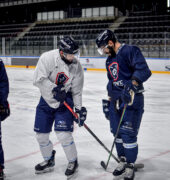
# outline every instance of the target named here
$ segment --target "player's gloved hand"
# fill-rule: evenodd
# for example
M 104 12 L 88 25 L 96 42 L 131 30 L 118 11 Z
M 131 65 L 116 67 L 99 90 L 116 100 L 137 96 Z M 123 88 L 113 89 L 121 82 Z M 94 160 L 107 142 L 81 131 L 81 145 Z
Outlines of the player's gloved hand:
M 102 101 L 103 109 L 103 113 L 104 113 L 107 120 L 110 120 L 110 114 L 109 109 L 110 105 L 110 101 L 108 100 L 103 99 Z
M 87 111 L 85 107 L 82 107 L 81 110 L 75 109 L 75 111 L 78 115 L 78 119 L 74 118 L 74 120 L 77 124 L 78 122 L 79 127 L 83 126 L 85 119 L 86 121 Z
M 53 98 L 57 100 L 58 102 L 63 103 L 66 98 L 66 93 L 63 87 L 65 86 L 61 85 L 58 85 L 57 87 L 53 88 L 52 92 L 53 94 Z
M 126 82 L 124 86 L 124 89 L 122 91 L 121 98 L 123 102 L 124 103 L 130 105 L 134 104 L 133 103 L 134 97 L 134 95 L 137 91 L 137 85 L 133 84 L 132 81 L 133 80 L 130 80 Z
M 4 103 L 6 104 L 0 104 L 0 120 L 2 121 L 6 119 L 10 114 L 10 108 L 8 102 Z
M 122 92 L 122 88 L 120 88 L 120 87 L 115 85 L 113 82 L 114 81 L 109 81 L 107 85 L 108 94 L 109 98 L 110 96 L 113 102 L 114 101 L 118 99 L 119 99 L 120 95 L 121 90 Z

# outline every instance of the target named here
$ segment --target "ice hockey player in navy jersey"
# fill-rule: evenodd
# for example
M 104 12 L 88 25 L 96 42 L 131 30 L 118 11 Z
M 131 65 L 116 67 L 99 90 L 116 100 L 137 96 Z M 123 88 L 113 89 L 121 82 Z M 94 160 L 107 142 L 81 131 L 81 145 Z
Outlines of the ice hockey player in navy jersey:
M 113 172 L 113 176 L 123 176 L 125 180 L 133 180 L 135 175 L 134 170 L 134 164 L 137 158 L 138 152 L 138 148 L 137 137 L 140 126 L 141 121 L 144 110 L 144 98 L 143 94 L 144 90 L 143 83 L 151 76 L 151 72 L 148 67 L 146 61 L 138 47 L 119 43 L 114 33 L 110 30 L 106 30 L 101 33 L 97 36 L 96 43 L 98 48 L 98 52 L 102 55 L 105 54 L 109 56 L 106 61 L 106 65 L 108 80 L 107 88 L 109 99 L 107 100 L 103 100 L 103 111 L 106 117 L 106 118 L 110 120 L 110 125 L 111 131 L 115 136 L 117 129 L 123 109 L 124 105 L 127 104 L 127 107 L 120 128 L 117 138 L 115 143 L 117 152 L 120 162 L 116 168 Z
M 5 67 L 2 60 L 0 58 L 0 180 L 3 180 L 4 178 L 4 171 L 3 173 L 4 165 L 4 154 L 2 146 L 1 127 L 1 121 L 5 120 L 10 114 L 10 112 L 9 105 L 7 100 L 9 91 L 9 83 L 7 75 L 5 68 Z
M 53 143 L 48 139 L 54 123 L 54 129 L 58 139 L 62 146 L 68 161 L 68 166 L 65 172 L 65 176 L 69 176 L 74 173 L 78 166 L 77 152 L 74 140 L 72 135 L 73 129 L 73 120 L 77 122 L 82 127 L 85 120 L 87 112 L 85 107 L 82 107 L 82 93 L 84 78 L 83 70 L 78 59 L 79 53 L 79 48 L 77 43 L 70 37 L 63 37 L 59 42 L 59 49 L 56 49 L 43 53 L 40 58 L 36 67 L 34 75 L 34 85 L 40 89 L 41 96 L 40 101 L 37 107 L 35 121 L 34 130 L 36 133 L 37 140 L 39 144 L 42 156 L 43 156 L 44 160 L 43 162 L 35 166 L 35 173 L 42 173 L 52 171 L 55 164 L 55 150 L 53 150 Z M 74 107 L 76 112 L 79 116 L 78 120 L 74 118 L 71 112 L 67 109 L 63 103 L 64 101 L 69 104 L 72 108 Z

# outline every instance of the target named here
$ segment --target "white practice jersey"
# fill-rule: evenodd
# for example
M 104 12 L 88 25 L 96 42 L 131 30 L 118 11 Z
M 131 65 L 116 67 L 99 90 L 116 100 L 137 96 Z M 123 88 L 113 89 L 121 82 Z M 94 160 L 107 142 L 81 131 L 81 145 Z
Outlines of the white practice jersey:
M 61 102 L 59 102 L 53 98 L 53 96 L 52 92 L 53 88 L 57 86 L 57 81 L 59 76 L 64 79 L 64 87 L 66 92 L 71 91 L 72 93 L 74 105 L 77 109 L 81 109 L 82 103 L 82 92 L 84 80 L 84 76 L 83 71 L 81 65 L 79 61 L 75 59 L 73 61 L 70 65 L 68 65 L 61 59 L 58 48 L 44 53 L 41 55 L 37 64 L 34 74 L 33 84 L 39 88 L 42 96 L 49 106 L 53 108 L 58 108 L 60 103 Z

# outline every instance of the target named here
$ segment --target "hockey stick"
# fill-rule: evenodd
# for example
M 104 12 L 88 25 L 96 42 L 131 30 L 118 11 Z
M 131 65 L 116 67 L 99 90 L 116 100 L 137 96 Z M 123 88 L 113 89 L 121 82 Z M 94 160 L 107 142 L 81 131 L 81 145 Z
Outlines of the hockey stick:
M 111 156 L 119 163 L 120 162 L 118 158 L 114 155 L 110 152 L 110 151 L 103 143 L 102 141 L 101 143 L 101 141 L 93 132 L 84 122 L 84 126 L 85 128 L 97 141 L 109 154 L 111 153 Z M 68 104 L 64 101 L 64 104 L 68 109 L 75 117 L 76 118 L 78 118 L 78 116 Z
M 114 146 L 119 132 L 120 126 L 124 116 L 126 110 L 127 104 L 125 104 L 123 110 L 120 120 L 119 125 L 118 125 L 116 133 L 114 139 L 111 149 L 108 159 L 106 165 L 104 161 L 101 161 L 101 166 L 106 170 L 108 166 L 110 159 L 111 155 L 113 151 Z
M 103 143 L 93 132 L 84 122 L 84 126 L 86 129 L 97 141 L 110 155 L 111 153 L 111 155 L 116 161 L 118 163 L 121 161 L 113 154 L 112 153 Z M 64 104 L 75 117 L 78 118 L 78 116 L 69 105 L 65 102 L 64 103 Z M 136 164 L 134 166 L 136 171 L 138 171 L 136 170 L 144 167 L 144 164 Z

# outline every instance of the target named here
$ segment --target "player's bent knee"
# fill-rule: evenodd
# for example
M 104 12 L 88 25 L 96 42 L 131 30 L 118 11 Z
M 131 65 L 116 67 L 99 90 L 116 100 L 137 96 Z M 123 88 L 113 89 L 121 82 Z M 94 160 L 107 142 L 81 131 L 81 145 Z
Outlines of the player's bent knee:
M 39 144 L 42 145 L 47 145 L 49 142 L 49 133 L 36 133 L 36 138 Z
M 74 142 L 74 140 L 71 132 L 65 132 L 55 131 L 58 139 L 62 145 L 67 145 L 73 142 Z

